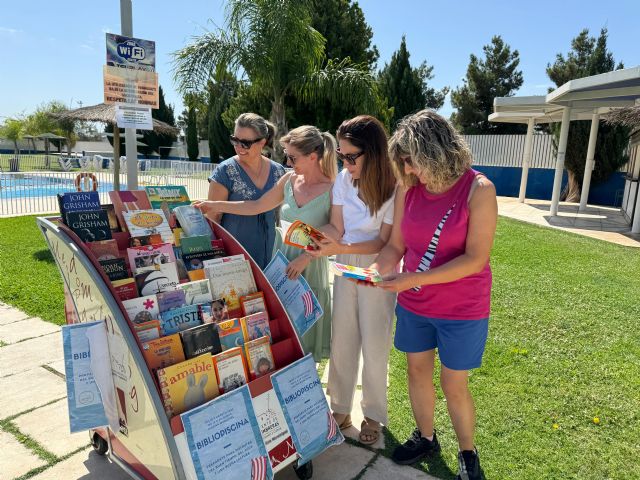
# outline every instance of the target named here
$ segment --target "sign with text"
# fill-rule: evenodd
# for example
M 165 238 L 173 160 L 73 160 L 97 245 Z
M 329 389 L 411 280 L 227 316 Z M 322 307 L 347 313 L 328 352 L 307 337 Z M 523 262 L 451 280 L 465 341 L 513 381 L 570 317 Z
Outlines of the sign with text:
M 272 375 L 271 379 L 275 392 L 284 414 L 296 449 L 301 458 L 299 463 L 303 464 L 307 462 L 330 446 L 342 443 L 344 439 L 329 408 L 312 356 L 309 354 Z
M 125 105 L 116 105 L 116 119 L 118 127 L 123 128 L 129 128 L 145 130 L 153 130 L 153 125 L 151 108 Z
M 158 73 L 138 70 L 121 69 L 117 67 L 105 65 L 103 68 L 104 90 L 104 102 L 108 104 L 118 103 L 123 104 L 142 105 L 157 109 L 159 105 Z
M 95 322 L 67 325 L 62 326 L 63 346 L 70 430 L 73 433 L 104 426 L 108 424 L 100 393 L 91 366 L 91 352 L 87 335 L 87 330 L 92 327 L 98 325 L 104 330 L 104 322 Z M 106 336 L 103 341 L 106 345 Z
M 198 480 L 214 479 L 219 480 L 245 479 L 258 480 L 272 479 L 273 474 L 265 445 L 253 410 L 249 389 L 246 385 L 180 415 L 181 417 Z
M 110 33 L 106 33 L 106 64 L 113 67 L 138 70 L 142 70 L 151 72 L 155 72 L 155 42 L 153 41 L 134 38 Z

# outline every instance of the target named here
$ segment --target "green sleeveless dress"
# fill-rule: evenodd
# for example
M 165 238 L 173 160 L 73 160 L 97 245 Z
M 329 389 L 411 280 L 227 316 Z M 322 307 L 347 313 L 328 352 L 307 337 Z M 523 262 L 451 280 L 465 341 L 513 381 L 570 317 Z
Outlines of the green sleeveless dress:
M 329 357 L 330 349 L 332 308 L 327 257 L 322 257 L 311 261 L 302 274 L 315 294 L 323 310 L 324 314 L 317 322 L 302 338 L 303 347 L 306 353 L 312 353 L 316 362 Z M 310 201 L 302 207 L 298 207 L 294 197 L 291 181 L 287 181 L 284 190 L 284 200 L 280 212 L 280 219 L 291 223 L 300 220 L 317 228 L 321 227 L 329 223 L 331 202 L 330 197 L 330 190 Z M 283 233 L 279 227 L 275 241 L 274 252 L 279 250 L 291 261 L 299 256 L 304 251 L 282 243 Z

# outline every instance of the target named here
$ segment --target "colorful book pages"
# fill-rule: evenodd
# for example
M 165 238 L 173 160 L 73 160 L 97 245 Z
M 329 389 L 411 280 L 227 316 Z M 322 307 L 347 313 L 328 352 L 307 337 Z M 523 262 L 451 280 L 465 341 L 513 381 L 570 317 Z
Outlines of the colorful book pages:
M 241 347 L 236 347 L 213 356 L 213 361 L 219 384 L 219 389 L 225 393 L 240 387 L 248 382 L 248 376 L 245 361 Z
M 291 224 L 287 230 L 284 237 L 284 243 L 295 247 L 307 250 L 315 248 L 313 240 L 321 240 L 325 238 L 325 235 L 314 227 L 299 220 L 297 220 Z
M 331 264 L 333 270 L 336 275 L 372 283 L 377 283 L 383 280 L 379 273 L 374 269 L 365 268 L 337 263 Z
M 173 240 L 173 235 L 167 219 L 163 211 L 159 209 L 149 209 L 147 210 L 133 210 L 126 212 L 122 212 L 126 227 L 131 237 L 137 237 L 155 234 L 160 234 L 164 243 L 171 243 Z
M 271 333 L 269 325 L 269 320 L 265 312 L 260 312 L 243 317 L 240 320 L 245 342 L 247 342 L 266 336 L 267 336 L 271 342 Z
M 167 335 L 180 332 L 180 331 L 200 325 L 202 323 L 198 305 L 188 305 L 186 306 L 160 313 L 161 329 L 163 335 Z
M 167 336 L 161 337 L 142 343 L 142 352 L 146 362 L 151 370 L 155 370 L 159 368 L 164 368 L 181 362 L 185 360 L 181 340 L 179 334 L 174 334 Z
M 183 231 L 184 236 L 191 237 L 189 236 L 206 235 L 211 239 L 215 238 L 210 226 L 202 212 L 191 205 L 176 207 L 173 211 Z
M 244 338 L 240 319 L 236 318 L 217 323 L 218 333 L 223 350 L 228 350 L 237 347 L 242 347 L 244 343 Z
M 266 335 L 257 339 L 245 343 L 245 349 L 247 362 L 250 370 L 251 375 L 255 378 L 260 377 L 270 372 L 275 371 L 275 365 L 271 349 L 270 340 Z

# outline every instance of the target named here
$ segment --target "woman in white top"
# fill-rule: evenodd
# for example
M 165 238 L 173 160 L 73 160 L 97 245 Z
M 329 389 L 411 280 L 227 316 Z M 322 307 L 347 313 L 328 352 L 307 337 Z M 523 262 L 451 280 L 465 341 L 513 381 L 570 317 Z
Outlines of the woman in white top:
M 309 253 L 314 256 L 337 255 L 336 262 L 363 267 L 368 267 L 389 238 L 393 219 L 393 201 L 395 190 L 395 181 L 388 157 L 386 133 L 381 123 L 373 117 L 363 115 L 343 122 L 337 131 L 338 155 L 345 167 L 334 182 L 330 225 L 322 229 L 330 237 L 318 244 L 318 249 Z M 381 424 L 387 424 L 387 374 L 396 294 L 360 285 L 337 276 L 334 280 L 332 333 L 328 388 L 335 419 L 341 429 L 351 426 L 351 413 L 356 386 L 361 350 L 363 359 L 361 407 L 365 418 L 361 426 L 360 441 L 365 444 L 374 444 L 379 439 Z

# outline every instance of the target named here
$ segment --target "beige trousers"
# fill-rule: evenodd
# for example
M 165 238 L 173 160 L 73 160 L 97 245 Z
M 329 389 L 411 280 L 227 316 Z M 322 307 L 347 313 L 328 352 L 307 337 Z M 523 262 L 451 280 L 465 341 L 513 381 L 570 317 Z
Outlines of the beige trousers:
M 372 287 L 359 285 L 342 277 L 336 276 L 334 280 L 333 293 L 333 309 L 330 363 L 327 389 L 331 399 L 331 407 L 334 412 L 342 414 L 351 413 L 357 380 L 361 351 L 363 360 L 362 381 L 362 399 L 361 406 L 364 416 L 384 424 L 387 424 L 387 381 L 388 361 L 392 338 L 392 327 L 397 294 Z M 369 266 L 378 255 L 350 255 L 337 255 L 336 262 L 363 267 Z

